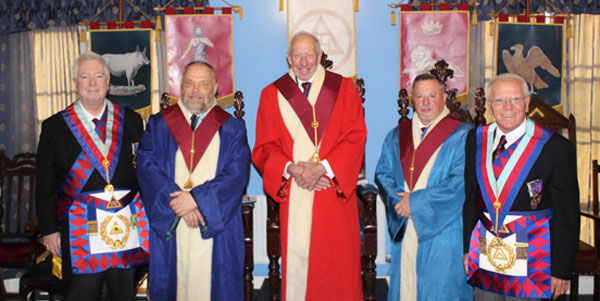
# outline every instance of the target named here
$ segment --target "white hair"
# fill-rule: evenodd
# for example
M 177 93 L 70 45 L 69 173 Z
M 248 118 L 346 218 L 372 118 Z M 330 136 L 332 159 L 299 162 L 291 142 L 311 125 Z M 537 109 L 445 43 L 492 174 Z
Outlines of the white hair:
M 292 46 L 296 39 L 303 36 L 308 36 L 312 38 L 315 41 L 316 45 L 316 50 L 317 54 L 322 52 L 321 51 L 321 47 L 319 39 L 316 36 L 309 32 L 304 30 L 303 30 L 296 32 L 292 37 L 290 41 L 288 49 L 288 53 L 291 53 L 292 49 Z
M 491 80 L 488 84 L 485 91 L 485 96 L 487 100 L 491 100 L 491 89 L 494 84 L 499 81 L 512 80 L 516 80 L 520 83 L 522 91 L 523 96 L 529 98 L 530 94 L 527 82 L 520 76 L 516 74 L 512 73 L 505 73 L 498 75 Z
M 72 67 L 72 77 L 75 81 L 77 79 L 78 75 L 79 66 L 83 61 L 94 60 L 98 61 L 103 67 L 107 78 L 110 78 L 110 71 L 108 66 L 106 62 L 102 56 L 94 52 L 89 51 L 91 52 L 85 52 L 80 55 L 76 60 Z

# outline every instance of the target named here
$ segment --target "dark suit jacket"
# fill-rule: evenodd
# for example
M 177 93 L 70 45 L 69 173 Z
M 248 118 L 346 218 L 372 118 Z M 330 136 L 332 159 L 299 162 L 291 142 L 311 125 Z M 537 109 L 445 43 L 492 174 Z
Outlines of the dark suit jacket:
M 576 166 L 577 168 L 575 147 L 566 139 L 558 134 L 554 133 L 544 146 L 518 193 L 517 197 L 510 210 L 515 211 L 531 211 L 530 198 L 526 183 L 538 179 L 542 179 L 542 199 L 536 210 L 553 208 L 553 217 L 550 221 L 551 249 L 551 276 L 563 279 L 570 279 L 574 261 L 577 252 L 580 228 L 579 205 L 579 193 Z M 468 253 L 471 233 L 477 222 L 476 198 L 479 192 L 479 186 L 477 181 L 475 160 L 476 156 L 476 128 L 468 133 L 466 144 L 465 185 L 465 202 L 463 210 L 463 230 L 464 252 Z
M 42 123 L 42 128 L 39 141 L 37 155 L 36 186 L 36 207 L 40 233 L 46 235 L 59 231 L 56 215 L 58 204 L 57 193 L 63 186 L 70 170 L 82 149 L 65 122 L 60 112 L 53 115 Z M 116 188 L 139 188 L 132 162 L 133 158 L 131 150 L 131 142 L 139 142 L 143 129 L 142 122 L 140 116 L 130 109 L 125 109 L 124 126 L 122 137 L 119 137 L 122 141 L 119 159 L 111 184 Z M 92 174 L 82 190 L 83 192 L 88 191 L 101 190 L 106 184 L 105 175 L 94 170 Z

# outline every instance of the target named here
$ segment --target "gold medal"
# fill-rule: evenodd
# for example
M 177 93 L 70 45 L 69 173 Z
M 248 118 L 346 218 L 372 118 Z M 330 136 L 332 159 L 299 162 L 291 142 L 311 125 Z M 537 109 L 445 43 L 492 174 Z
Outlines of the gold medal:
M 109 183 L 109 184 L 106 185 L 104 189 L 105 192 L 108 193 L 112 193 L 114 191 L 114 187 L 113 185 Z
M 315 151 L 309 160 L 309 162 L 317 163 L 321 163 L 320 158 L 317 152 Z
M 516 258 L 515 254 L 512 248 L 499 237 L 494 237 L 491 241 L 487 248 L 487 257 L 489 262 L 498 272 L 503 273 L 514 266 Z

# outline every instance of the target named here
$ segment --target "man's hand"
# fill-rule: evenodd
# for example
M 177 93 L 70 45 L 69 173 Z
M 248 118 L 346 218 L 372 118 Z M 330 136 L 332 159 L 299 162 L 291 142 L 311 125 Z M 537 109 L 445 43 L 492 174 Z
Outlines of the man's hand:
M 570 284 L 570 280 L 564 280 L 559 278 L 551 277 L 551 285 L 552 299 L 556 299 L 560 296 L 566 293 L 567 289 L 568 289 Z
M 465 274 L 468 274 L 468 253 L 464 255 L 463 259 L 463 263 L 465 270 Z
M 323 179 L 326 173 L 325 167 L 321 164 L 317 163 L 305 162 L 300 162 L 296 164 L 290 164 L 287 170 L 289 174 L 293 177 L 296 182 L 301 188 L 309 190 L 319 190 L 328 188 L 330 184 L 327 178 Z
M 42 243 L 46 248 L 48 250 L 54 255 L 56 256 L 60 256 L 60 249 L 61 239 L 60 234 L 59 232 L 55 232 L 50 234 L 49 234 L 42 237 Z
M 185 213 L 182 217 L 188 226 L 188 227 L 193 228 L 197 228 L 199 223 L 203 226 L 207 225 L 203 217 L 198 208 L 196 208 L 186 214 Z
M 403 198 L 402 199 L 399 203 L 396 204 L 394 208 L 397 213 L 401 216 L 407 218 L 411 218 L 410 202 L 409 197 L 410 193 L 406 192 L 398 192 L 397 195 Z
M 189 192 L 185 191 L 176 191 L 168 195 L 174 198 L 170 201 L 169 205 L 176 215 L 180 217 L 184 215 L 197 208 L 197 205 L 193 197 Z
M 323 175 L 313 187 L 313 190 L 318 191 L 326 189 L 330 187 L 330 181 L 328 177 Z

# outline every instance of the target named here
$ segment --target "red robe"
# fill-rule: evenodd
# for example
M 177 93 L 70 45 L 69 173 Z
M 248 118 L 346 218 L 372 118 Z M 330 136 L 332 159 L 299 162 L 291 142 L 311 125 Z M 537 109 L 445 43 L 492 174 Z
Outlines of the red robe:
M 343 78 L 337 96 L 336 101 L 325 129 L 319 153 L 320 159 L 328 161 L 348 201 L 339 200 L 332 182 L 329 189 L 314 192 L 314 200 L 309 255 L 306 300 L 363 300 L 360 264 L 361 247 L 360 243 L 359 224 L 355 191 L 357 178 L 362 164 L 367 131 L 364 120 L 363 108 L 357 91 L 351 79 Z M 282 297 L 286 296 L 286 269 L 289 196 L 289 184 L 284 198 L 278 196 L 278 191 L 282 184 L 282 176 L 287 162 L 294 162 L 292 151 L 294 142 L 283 121 L 278 102 L 277 88 L 272 84 L 263 89 L 257 116 L 256 137 L 252 158 L 263 177 L 263 187 L 267 194 L 280 204 L 280 211 L 282 254 Z

